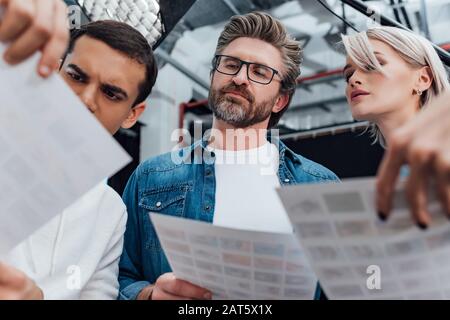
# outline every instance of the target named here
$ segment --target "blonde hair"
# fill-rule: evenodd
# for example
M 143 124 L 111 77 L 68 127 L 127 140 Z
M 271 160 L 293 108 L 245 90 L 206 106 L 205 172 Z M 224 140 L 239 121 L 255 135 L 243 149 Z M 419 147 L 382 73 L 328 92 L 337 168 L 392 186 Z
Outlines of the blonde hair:
M 302 51 L 299 42 L 289 35 L 286 29 L 281 22 L 268 14 L 263 12 L 254 12 L 243 15 L 239 15 L 233 16 L 224 28 L 218 40 L 215 54 L 221 54 L 228 45 L 237 38 L 244 37 L 255 38 L 266 42 L 280 50 L 285 70 L 281 71 L 283 80 L 282 83 L 281 92 L 289 94 L 289 101 L 286 107 L 281 111 L 277 113 L 272 113 L 269 123 L 269 129 L 277 124 L 282 115 L 288 107 L 296 88 L 296 80 L 300 74 L 300 67 L 302 60 Z
M 366 71 L 376 71 L 384 73 L 379 62 L 376 58 L 369 40 L 370 39 L 382 41 L 390 46 L 410 65 L 417 68 L 429 66 L 433 80 L 429 89 L 423 92 L 420 101 L 420 108 L 424 107 L 443 92 L 450 91 L 450 87 L 448 75 L 444 66 L 432 45 L 428 40 L 421 36 L 409 31 L 394 27 L 381 26 L 383 27 L 375 27 L 359 33 L 350 36 L 342 35 L 342 42 L 348 55 L 358 67 Z M 372 123 L 371 134 L 375 138 L 374 143 L 379 142 L 385 148 L 385 140 L 377 126 Z

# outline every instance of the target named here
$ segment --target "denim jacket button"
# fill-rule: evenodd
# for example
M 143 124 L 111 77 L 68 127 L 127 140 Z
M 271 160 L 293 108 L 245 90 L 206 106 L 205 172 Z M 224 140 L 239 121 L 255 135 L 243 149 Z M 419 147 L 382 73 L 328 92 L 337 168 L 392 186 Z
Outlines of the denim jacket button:
M 159 207 L 157 208 L 161 207 L 162 203 L 158 201 L 156 204 L 156 207 Z
M 288 179 L 284 179 L 285 184 L 286 183 L 289 183 L 291 181 Z
M 209 211 L 210 210 L 210 206 L 208 205 L 206 205 L 205 208 L 206 211 Z

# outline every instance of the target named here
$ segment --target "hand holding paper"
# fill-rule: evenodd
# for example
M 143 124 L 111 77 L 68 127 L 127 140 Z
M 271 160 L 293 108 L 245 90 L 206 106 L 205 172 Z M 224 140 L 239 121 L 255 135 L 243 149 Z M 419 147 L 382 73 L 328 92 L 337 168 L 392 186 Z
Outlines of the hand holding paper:
M 3 10 L 0 13 L 0 42 L 8 43 L 8 47 L 2 56 L 9 64 L 16 64 L 21 62 L 28 58 L 39 50 L 43 53 L 38 64 L 38 71 L 41 76 L 45 77 L 49 76 L 51 72 L 59 67 L 59 60 L 66 49 L 69 37 L 67 18 L 66 6 L 62 0 L 48 0 L 44 1 L 34 0 L 25 1 L 21 0 L 0 0 L 0 6 Z
M 298 185 L 279 189 L 278 192 L 294 227 L 298 238 L 312 265 L 327 296 L 331 299 L 450 299 L 450 225 L 435 197 L 431 197 L 428 205 L 429 211 L 433 218 L 430 227 L 425 231 L 419 229 L 409 214 L 409 209 L 403 195 L 403 186 L 400 184 L 393 193 L 394 203 L 392 215 L 388 221 L 384 222 L 379 219 L 375 209 L 375 178 L 353 179 L 337 184 Z
M 171 267 L 176 277 L 210 290 L 213 294 L 213 299 L 313 299 L 316 287 L 317 280 L 293 234 L 283 234 L 241 230 L 215 226 L 208 223 L 157 214 L 150 214 L 151 218 Z

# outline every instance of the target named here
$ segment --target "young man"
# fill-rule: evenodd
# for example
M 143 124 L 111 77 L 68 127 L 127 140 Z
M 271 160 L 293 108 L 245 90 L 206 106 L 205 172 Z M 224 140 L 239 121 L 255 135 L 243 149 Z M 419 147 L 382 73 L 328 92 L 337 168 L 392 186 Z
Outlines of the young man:
M 211 298 L 211 294 L 204 289 L 175 278 L 169 266 L 149 217 L 148 212 L 154 212 L 200 220 L 227 227 L 289 233 L 293 230 L 274 189 L 281 185 L 330 181 L 337 180 L 337 176 L 327 169 L 291 151 L 280 140 L 267 138 L 268 129 L 273 128 L 287 108 L 295 90 L 301 59 L 301 50 L 298 42 L 289 37 L 281 23 L 265 13 L 252 13 L 242 16 L 235 16 L 225 27 L 219 39 L 212 68 L 209 103 L 214 115 L 213 129 L 211 135 L 182 150 L 152 158 L 140 165 L 130 179 L 124 193 L 124 199 L 129 215 L 119 277 L 121 299 L 198 299 Z
M 9 253 L 4 263 L 0 264 L 0 298 L 25 299 L 115 299 L 118 294 L 118 264 L 123 246 L 123 237 L 127 218 L 126 209 L 119 195 L 104 183 L 101 183 Z M 145 100 L 150 93 L 157 77 L 157 68 L 150 45 L 140 33 L 126 24 L 112 21 L 100 21 L 85 25 L 71 33 L 69 46 L 60 71 L 61 76 L 108 131 L 113 135 L 120 127 L 129 128 L 134 125 L 145 108 Z

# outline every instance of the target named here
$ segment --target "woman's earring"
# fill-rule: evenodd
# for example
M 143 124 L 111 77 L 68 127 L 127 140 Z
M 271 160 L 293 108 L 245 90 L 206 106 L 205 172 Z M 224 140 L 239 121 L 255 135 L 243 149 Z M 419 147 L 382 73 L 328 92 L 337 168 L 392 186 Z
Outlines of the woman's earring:
M 418 96 L 421 96 L 422 95 L 422 91 L 419 89 L 417 89 L 416 92 Z

